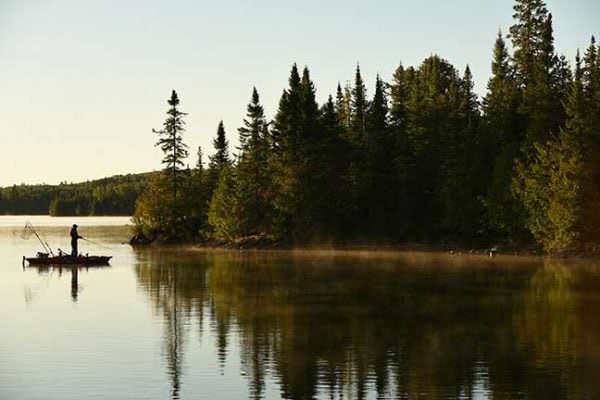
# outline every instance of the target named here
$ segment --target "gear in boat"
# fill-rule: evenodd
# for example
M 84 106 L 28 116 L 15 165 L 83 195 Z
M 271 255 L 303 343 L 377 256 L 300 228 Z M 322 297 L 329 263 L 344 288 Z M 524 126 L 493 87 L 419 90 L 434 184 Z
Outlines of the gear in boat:
M 28 262 L 31 265 L 57 265 L 61 264 L 66 265 L 66 264 L 85 265 L 108 265 L 111 258 L 111 256 L 101 256 L 79 255 L 75 256 L 63 254 L 56 256 L 51 256 L 50 254 L 38 252 L 36 257 L 24 257 L 24 260 Z

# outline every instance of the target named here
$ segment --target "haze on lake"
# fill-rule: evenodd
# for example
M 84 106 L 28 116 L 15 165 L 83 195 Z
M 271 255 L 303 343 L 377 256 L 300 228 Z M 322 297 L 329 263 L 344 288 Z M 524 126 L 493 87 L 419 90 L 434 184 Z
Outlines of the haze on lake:
M 212 252 L 180 248 L 134 249 L 120 243 L 128 238 L 127 219 L 78 219 L 81 233 L 101 244 L 96 247 L 82 243 L 81 251 L 114 255 L 110 268 L 22 268 L 21 257 L 38 251 L 37 242 L 21 240 L 22 221 L 15 217 L 0 217 L 0 362 L 0 399 L 201 399 L 281 398 L 296 399 L 426 398 L 431 399 L 592 399 L 600 397 L 600 321 L 597 311 L 600 304 L 600 264 L 592 262 L 569 263 L 538 258 L 499 257 L 492 259 L 476 256 L 454 257 L 443 254 L 342 252 Z M 68 226 L 72 219 L 39 218 L 35 219 L 52 247 L 68 247 Z M 90 226 L 111 223 L 116 226 Z

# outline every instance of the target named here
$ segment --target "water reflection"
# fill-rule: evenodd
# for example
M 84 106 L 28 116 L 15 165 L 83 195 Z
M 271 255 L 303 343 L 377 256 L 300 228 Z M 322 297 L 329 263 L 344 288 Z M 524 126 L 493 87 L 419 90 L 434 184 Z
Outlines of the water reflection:
M 239 357 L 241 373 L 247 381 L 249 398 L 257 399 L 266 397 L 268 382 L 274 382 L 281 397 L 291 399 L 330 398 L 462 399 L 555 398 L 600 398 L 595 376 L 600 370 L 600 325 L 593 311 L 599 306 L 600 272 L 592 267 L 567 265 L 556 261 L 531 260 L 518 262 L 503 260 L 433 258 L 422 256 L 395 258 L 313 256 L 255 253 L 184 253 L 177 251 L 139 251 L 136 269 L 137 279 L 164 322 L 164 353 L 172 387 L 171 396 L 179 399 L 186 348 L 199 344 L 186 342 L 188 329 L 197 329 L 202 337 L 205 318 L 216 343 L 216 355 L 223 370 L 229 356 Z M 239 339 L 239 354 L 232 353 L 230 340 Z
M 79 278 L 79 271 L 82 270 L 88 272 L 95 269 L 102 269 L 109 268 L 109 266 L 78 266 L 74 265 L 64 266 L 53 266 L 36 265 L 32 266 L 23 266 L 23 270 L 28 269 L 33 269 L 37 270 L 38 274 L 46 276 L 49 280 L 53 274 L 56 274 L 60 279 L 64 273 L 69 273 L 71 278 L 70 287 L 70 296 L 74 304 L 77 303 L 80 291 Z M 25 291 L 25 303 L 31 303 L 41 288 L 34 289 L 28 288 Z M 48 280 L 44 281 L 47 285 Z

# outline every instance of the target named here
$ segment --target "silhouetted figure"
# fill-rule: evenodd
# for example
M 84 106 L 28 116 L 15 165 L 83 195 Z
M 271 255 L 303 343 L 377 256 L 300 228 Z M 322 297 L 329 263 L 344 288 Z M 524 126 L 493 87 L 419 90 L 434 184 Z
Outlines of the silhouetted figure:
M 73 224 L 73 225 L 70 232 L 71 240 L 72 253 L 70 254 L 75 258 L 78 254 L 78 239 L 83 239 L 83 237 L 78 234 L 77 227 L 79 227 L 75 224 Z

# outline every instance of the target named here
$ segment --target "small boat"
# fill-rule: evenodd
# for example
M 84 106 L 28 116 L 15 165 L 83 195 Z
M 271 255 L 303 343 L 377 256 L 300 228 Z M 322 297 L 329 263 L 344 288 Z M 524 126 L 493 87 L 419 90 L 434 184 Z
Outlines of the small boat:
M 109 261 L 113 257 L 109 256 L 94 256 L 84 255 L 74 256 L 63 254 L 56 256 L 51 256 L 46 253 L 38 253 L 36 257 L 23 257 L 23 261 L 27 261 L 31 265 L 109 265 Z

